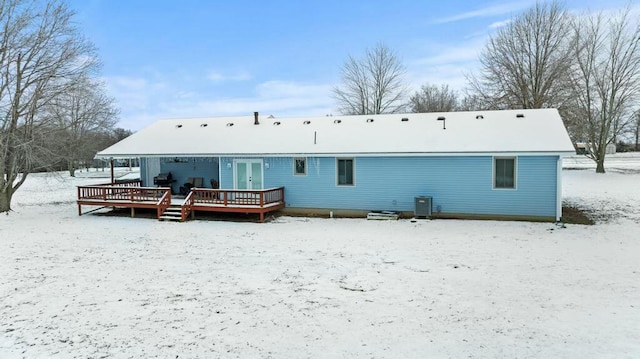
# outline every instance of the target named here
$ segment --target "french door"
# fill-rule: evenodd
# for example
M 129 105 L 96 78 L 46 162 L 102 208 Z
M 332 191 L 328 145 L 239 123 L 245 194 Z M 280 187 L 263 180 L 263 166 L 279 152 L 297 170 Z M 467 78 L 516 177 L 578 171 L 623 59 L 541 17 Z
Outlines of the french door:
M 254 159 L 248 160 L 242 159 L 244 160 L 234 160 L 234 188 L 242 190 L 259 190 L 263 189 L 263 163 L 261 159 L 256 160 Z

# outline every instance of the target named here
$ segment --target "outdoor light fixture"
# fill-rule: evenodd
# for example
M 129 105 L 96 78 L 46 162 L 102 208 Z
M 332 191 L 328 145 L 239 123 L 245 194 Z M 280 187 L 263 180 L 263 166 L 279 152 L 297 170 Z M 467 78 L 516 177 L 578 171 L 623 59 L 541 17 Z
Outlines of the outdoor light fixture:
M 227 168 L 230 169 L 231 169 L 232 165 L 231 163 L 227 163 Z

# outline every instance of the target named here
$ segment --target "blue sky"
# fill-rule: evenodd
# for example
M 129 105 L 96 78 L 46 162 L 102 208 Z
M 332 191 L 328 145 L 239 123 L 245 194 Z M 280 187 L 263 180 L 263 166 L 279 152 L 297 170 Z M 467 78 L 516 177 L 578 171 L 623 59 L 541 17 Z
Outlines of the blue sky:
M 103 65 L 101 73 L 121 110 L 119 126 L 136 131 L 162 118 L 250 115 L 255 111 L 280 117 L 325 115 L 336 112 L 330 89 L 340 84 L 340 68 L 349 55 L 360 56 L 368 49 L 381 42 L 396 52 L 407 69 L 405 80 L 411 92 L 424 83 L 448 84 L 455 89 L 465 88 L 465 75 L 478 67 L 478 54 L 493 31 L 533 5 L 536 1 L 420 1 L 398 0 L 248 1 L 186 0 L 182 1 L 148 0 L 69 0 L 70 7 L 77 13 L 76 22 L 87 38 L 96 45 Z M 609 10 L 625 6 L 626 0 L 572 0 L 565 3 L 572 11 Z

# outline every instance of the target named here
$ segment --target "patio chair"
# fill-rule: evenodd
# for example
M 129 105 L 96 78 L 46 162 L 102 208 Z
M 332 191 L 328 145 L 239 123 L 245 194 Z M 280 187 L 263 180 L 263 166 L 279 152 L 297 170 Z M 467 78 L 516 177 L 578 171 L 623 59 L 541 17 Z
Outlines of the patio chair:
M 181 195 L 187 195 L 191 190 L 191 188 L 202 188 L 203 186 L 203 178 L 201 177 L 197 177 L 193 178 L 187 178 L 187 182 L 186 182 L 181 186 L 179 190 Z

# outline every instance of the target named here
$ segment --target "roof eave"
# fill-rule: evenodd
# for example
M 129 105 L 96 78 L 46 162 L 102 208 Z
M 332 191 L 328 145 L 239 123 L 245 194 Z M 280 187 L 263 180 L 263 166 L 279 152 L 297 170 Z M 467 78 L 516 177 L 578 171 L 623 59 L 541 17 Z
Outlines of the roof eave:
M 177 157 L 296 157 L 300 156 L 315 157 L 415 157 L 430 156 L 434 157 L 457 156 L 559 156 L 563 157 L 575 154 L 575 150 L 554 150 L 552 151 L 479 151 L 475 152 L 471 151 L 449 152 L 395 152 L 391 153 L 387 152 L 340 152 L 312 153 L 270 153 L 266 152 L 262 153 L 157 153 L 153 154 L 149 153 L 145 154 L 140 153 L 120 154 L 97 153 L 95 159 L 121 159 L 151 157 L 162 157 L 166 158 Z

